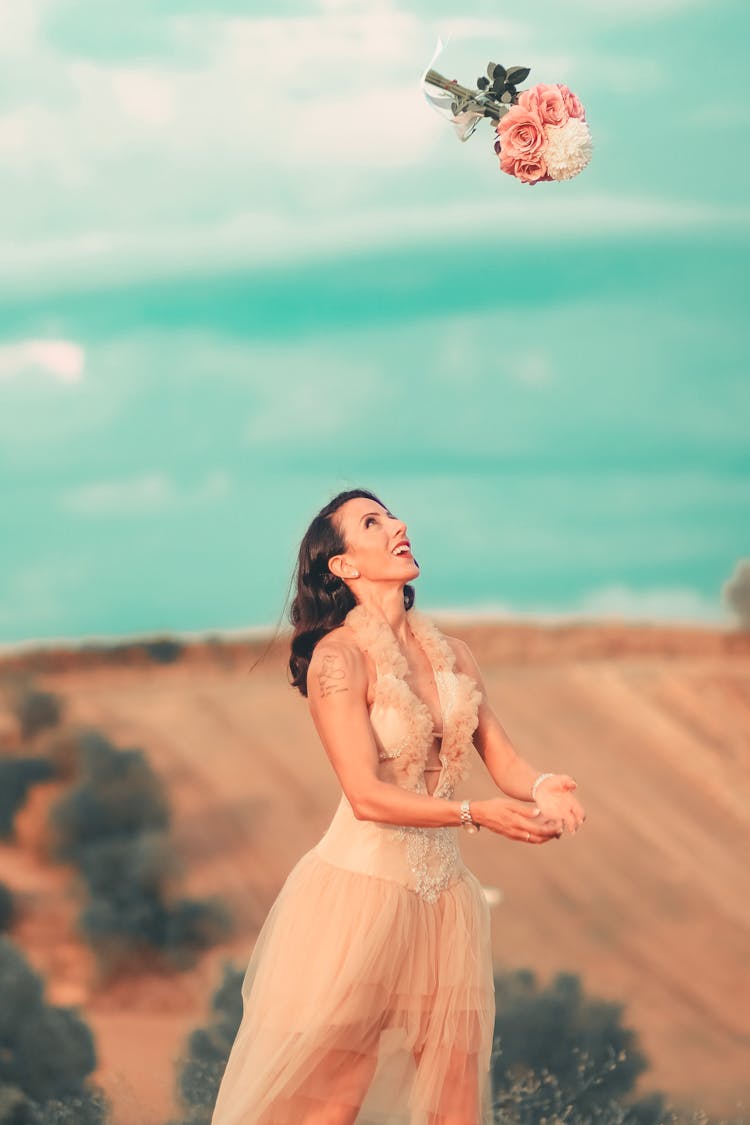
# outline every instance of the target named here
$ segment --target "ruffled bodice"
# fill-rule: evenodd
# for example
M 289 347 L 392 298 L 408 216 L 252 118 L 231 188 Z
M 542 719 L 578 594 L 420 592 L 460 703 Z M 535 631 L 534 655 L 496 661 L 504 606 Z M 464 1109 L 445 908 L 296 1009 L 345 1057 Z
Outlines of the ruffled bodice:
M 395 881 L 415 891 L 428 902 L 433 902 L 465 871 L 456 842 L 456 828 L 393 825 L 357 819 L 344 793 L 330 827 L 316 847 L 317 854 L 339 867 Z M 372 657 L 377 674 L 370 717 L 378 748 L 380 779 L 421 794 L 428 794 L 423 773 L 433 738 L 433 721 L 428 706 L 413 693 L 405 678 L 409 671 L 407 662 L 387 621 L 358 604 L 345 617 L 361 648 Z M 432 666 L 442 710 L 441 770 L 432 798 L 450 800 L 459 781 L 466 775 L 474 752 L 472 737 L 477 725 L 481 694 L 474 679 L 455 670 L 455 656 L 446 639 L 429 619 L 413 609 L 407 613 L 409 624 Z
M 408 673 L 408 664 L 387 621 L 358 604 L 346 616 L 346 623 L 356 635 L 360 647 L 368 653 L 375 664 L 377 675 L 370 717 L 378 746 L 383 778 L 401 786 L 421 792 L 425 791 L 423 772 L 433 737 L 433 720 L 427 705 L 414 694 L 405 678 Z M 413 608 L 406 612 L 409 625 L 432 666 L 442 711 L 442 743 L 440 753 L 442 768 L 433 796 L 449 799 L 458 783 L 467 773 L 473 754 L 472 737 L 478 722 L 478 710 L 481 694 L 475 681 L 465 674 L 455 671 L 455 655 L 447 640 L 427 617 Z

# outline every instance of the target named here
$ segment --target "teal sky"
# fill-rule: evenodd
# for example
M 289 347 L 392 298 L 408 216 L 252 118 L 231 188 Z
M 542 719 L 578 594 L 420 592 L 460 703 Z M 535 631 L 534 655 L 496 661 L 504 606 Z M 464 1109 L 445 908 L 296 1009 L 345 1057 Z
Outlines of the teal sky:
M 725 621 L 720 588 L 740 557 L 750 555 L 750 393 L 748 331 L 750 112 L 745 79 L 750 10 L 744 0 L 539 0 L 533 5 L 419 3 L 132 0 L 125 6 L 91 0 L 0 2 L 0 641 L 234 628 L 274 623 L 282 610 L 299 539 L 312 515 L 337 489 L 363 483 L 406 519 L 423 570 L 416 589 L 423 608 L 648 619 Z M 528 187 L 499 172 L 487 123 L 464 145 L 424 101 L 418 82 L 439 37 L 449 41 L 437 68 L 471 85 L 490 60 L 532 67 L 528 82 L 566 82 L 583 100 L 594 141 L 593 162 L 575 181 Z

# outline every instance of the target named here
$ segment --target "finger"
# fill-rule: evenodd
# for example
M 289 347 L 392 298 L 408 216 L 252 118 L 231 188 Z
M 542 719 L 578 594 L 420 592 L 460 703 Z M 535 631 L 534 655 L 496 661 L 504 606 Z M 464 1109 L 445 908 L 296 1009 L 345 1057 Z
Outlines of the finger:
M 533 843 L 538 844 L 547 842 L 548 840 L 556 838 L 556 834 L 549 835 L 530 831 L 531 830 L 516 830 L 509 834 L 509 838 L 522 843 Z

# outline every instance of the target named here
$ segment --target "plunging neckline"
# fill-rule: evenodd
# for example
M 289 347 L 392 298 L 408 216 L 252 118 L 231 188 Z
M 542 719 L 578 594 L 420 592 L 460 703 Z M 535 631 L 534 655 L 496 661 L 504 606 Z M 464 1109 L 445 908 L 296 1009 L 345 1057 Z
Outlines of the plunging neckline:
M 401 715 L 402 723 L 389 723 L 387 740 L 378 758 L 393 760 L 394 779 L 407 788 L 426 789 L 424 769 L 432 741 L 435 724 L 430 708 L 416 693 L 406 679 L 410 669 L 389 622 L 381 615 L 358 603 L 347 614 L 345 620 L 356 636 L 359 646 L 373 660 L 376 670 L 376 681 L 370 714 L 374 715 L 376 707 Z M 474 749 L 473 736 L 477 726 L 482 693 L 476 681 L 470 676 L 456 669 L 456 656 L 450 643 L 430 619 L 413 607 L 407 610 L 407 619 L 411 630 L 427 657 L 433 673 L 442 717 L 443 733 L 438 759 L 441 765 L 436 786 L 431 795 L 435 797 L 450 797 L 456 785 L 466 773 Z
M 424 643 L 420 618 L 412 615 L 414 611 L 410 609 L 407 613 L 407 621 L 411 633 L 430 666 L 440 710 L 441 736 L 438 754 L 439 766 L 430 771 L 438 774 L 434 789 L 428 795 L 434 796 L 442 785 L 447 763 L 443 756 L 448 714 L 445 703 L 445 693 L 440 673 L 430 651 L 430 646 Z M 434 740 L 434 720 L 431 710 L 422 698 L 416 693 L 407 679 L 407 675 L 411 670 L 406 657 L 390 624 L 385 617 L 379 618 L 360 604 L 357 608 L 363 611 L 369 621 L 383 624 L 387 630 L 384 634 L 388 641 L 388 647 L 392 649 L 391 658 L 389 662 L 391 666 L 385 674 L 391 674 L 401 679 L 413 702 L 429 719 L 431 727 L 430 740 Z M 371 654 L 376 670 L 376 684 L 381 675 L 379 668 L 380 662 L 375 655 Z M 421 772 L 422 780 L 426 790 L 425 769 L 424 763 Z M 372 706 L 377 703 L 377 686 Z M 399 676 L 399 664 L 402 668 Z
M 427 790 L 427 784 L 424 773 L 437 773 L 437 778 L 433 791 L 427 795 L 433 796 L 439 790 L 445 770 L 445 763 L 442 756 L 442 749 L 446 726 L 446 715 L 443 691 L 441 687 L 441 679 L 430 654 L 418 632 L 414 630 L 409 622 L 410 631 L 422 653 L 426 658 L 430 667 L 440 710 L 440 747 L 437 751 L 439 765 L 428 770 L 425 763 L 422 769 L 422 779 Z M 423 699 L 417 695 L 404 676 L 404 682 L 414 698 L 429 714 L 432 722 L 431 739 L 434 743 L 435 737 L 435 730 L 432 712 Z M 391 628 L 395 642 L 401 651 L 394 633 Z

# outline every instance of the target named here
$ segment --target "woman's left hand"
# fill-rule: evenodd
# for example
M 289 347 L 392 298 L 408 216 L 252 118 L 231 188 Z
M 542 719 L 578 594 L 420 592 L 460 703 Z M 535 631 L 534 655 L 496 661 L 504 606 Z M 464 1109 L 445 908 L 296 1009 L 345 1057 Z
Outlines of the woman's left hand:
M 536 791 L 535 803 L 545 817 L 561 821 L 561 833 L 566 827 L 571 834 L 575 833 L 586 818 L 586 813 L 574 794 L 576 783 L 571 776 L 563 774 L 554 774 L 541 782 Z

